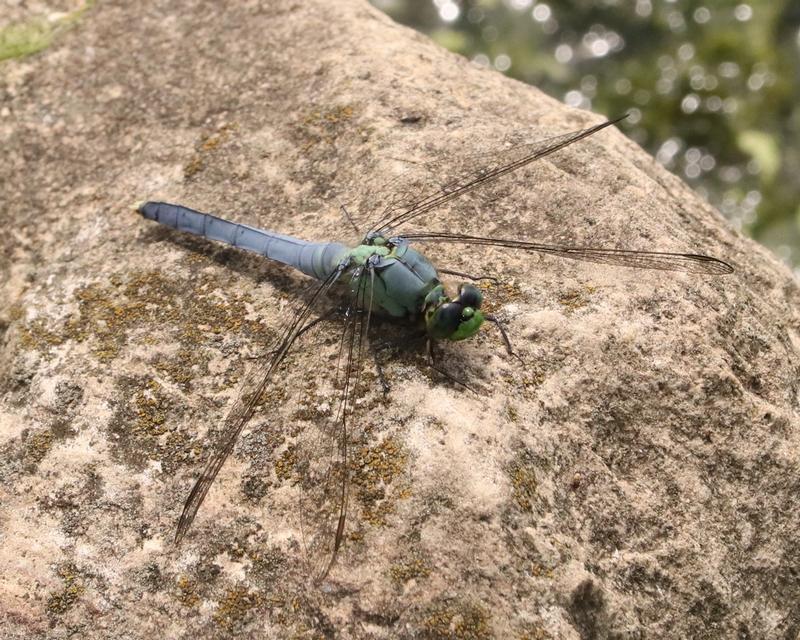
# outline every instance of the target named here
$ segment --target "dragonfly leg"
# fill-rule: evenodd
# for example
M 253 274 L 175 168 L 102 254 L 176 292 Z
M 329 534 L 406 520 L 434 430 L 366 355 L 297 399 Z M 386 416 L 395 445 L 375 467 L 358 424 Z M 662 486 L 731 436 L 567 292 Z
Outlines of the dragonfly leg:
M 299 339 L 303 335 L 322 322 L 329 319 L 338 313 L 343 313 L 343 307 L 339 306 L 340 307 L 333 307 L 309 322 L 298 331 L 295 339 Z M 253 360 L 263 357 L 260 355 L 256 355 L 250 356 L 247 358 Z M 271 354 L 275 354 L 280 347 L 278 347 L 268 352 Z
M 391 389 L 391 387 L 387 380 L 383 366 L 379 358 L 379 353 L 389 347 L 389 343 L 385 342 L 380 344 L 375 345 L 372 352 L 375 365 L 379 381 L 382 387 L 384 397 L 386 397 Z
M 450 381 L 478 395 L 478 392 L 473 388 L 464 382 L 458 379 L 443 369 L 437 366 L 436 361 L 436 354 L 434 346 L 434 341 L 428 338 L 427 345 L 427 349 L 429 361 L 429 367 Z
M 513 350 L 509 337 L 502 321 L 497 318 L 497 317 L 487 313 L 484 317 L 485 320 L 494 324 L 500 332 L 508 354 L 515 357 L 523 364 L 525 363 L 521 356 Z
M 443 274 L 456 276 L 468 279 L 473 281 L 486 280 L 492 281 L 498 284 L 499 280 L 492 276 L 476 276 L 452 270 L 448 269 L 439 268 L 438 272 Z
M 361 232 L 355 223 L 344 204 L 340 204 L 340 209 L 345 216 L 350 225 L 352 226 L 356 233 L 356 234 L 361 235 Z
M 323 321 L 327 320 L 337 314 L 341 314 L 345 311 L 343 306 L 339 306 L 337 307 L 333 307 L 329 309 L 324 313 L 314 319 L 304 326 L 297 334 L 297 339 L 301 336 Z

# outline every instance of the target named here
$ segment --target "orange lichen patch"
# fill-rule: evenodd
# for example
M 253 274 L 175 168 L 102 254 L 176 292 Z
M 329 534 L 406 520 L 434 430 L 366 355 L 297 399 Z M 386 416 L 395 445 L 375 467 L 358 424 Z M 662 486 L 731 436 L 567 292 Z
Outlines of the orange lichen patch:
M 504 305 L 520 300 L 523 296 L 522 291 L 515 281 L 511 280 L 505 280 L 500 282 L 486 281 L 481 281 L 478 286 L 482 291 L 484 296 L 482 310 L 488 313 L 496 313 Z
M 531 627 L 522 631 L 516 636 L 517 640 L 551 640 L 552 636 L 545 630 L 539 627 Z
M 512 489 L 512 495 L 514 500 L 519 507 L 525 511 L 532 511 L 533 507 L 533 501 L 537 495 L 536 491 L 538 485 L 532 460 L 528 459 L 524 452 L 515 458 L 508 468 L 508 473 Z
M 166 432 L 167 398 L 163 393 L 160 384 L 151 379 L 146 382 L 145 387 L 136 392 L 134 399 L 134 406 L 137 418 L 134 424 L 134 429 L 151 435 L 160 435 Z
M 305 115 L 295 128 L 299 136 L 304 140 L 302 148 L 305 153 L 315 145 L 321 142 L 331 144 L 335 141 L 339 128 L 345 123 L 352 119 L 356 111 L 351 105 L 342 105 L 323 110 L 317 109 Z
M 227 293 L 224 297 L 218 294 L 219 286 L 212 274 L 202 273 L 185 280 L 170 278 L 155 270 L 141 273 L 127 279 L 123 276 L 115 276 L 110 283 L 92 283 L 77 290 L 75 294 L 79 309 L 59 327 L 49 328 L 45 319 L 38 319 L 22 327 L 21 340 L 23 346 L 45 352 L 51 347 L 72 340 L 87 343 L 92 354 L 102 363 L 108 363 L 119 356 L 128 343 L 130 332 L 142 326 L 171 333 L 181 346 L 173 356 L 158 356 L 156 369 L 175 382 L 185 386 L 198 374 L 203 374 L 211 355 L 197 346 L 209 341 L 209 334 L 245 333 L 257 337 L 262 344 L 268 342 L 272 335 L 270 329 L 257 320 L 247 319 L 253 300 L 248 294 Z M 146 337 L 157 342 L 153 333 Z
M 76 602 L 85 589 L 77 574 L 77 569 L 74 564 L 69 563 L 58 566 L 57 573 L 63 581 L 63 587 L 58 591 L 50 595 L 47 602 L 47 611 L 53 615 L 61 615 L 70 609 Z
M 114 394 L 114 412 L 108 426 L 112 452 L 130 464 L 139 465 L 148 460 L 158 460 L 165 472 L 170 473 L 199 453 L 193 443 L 194 435 L 176 427 L 176 420 L 186 409 L 160 386 L 157 381 L 147 377 L 123 377 L 116 382 Z
M 52 447 L 53 441 L 53 433 L 50 431 L 39 431 L 29 436 L 25 441 L 24 446 L 24 460 L 27 465 L 37 465 L 45 457 Z
M 354 110 L 352 106 L 348 105 L 343 105 L 330 108 L 326 110 L 315 110 L 305 116 L 302 122 L 307 125 L 313 125 L 321 123 L 337 124 L 341 122 L 351 119 L 354 114 Z
M 49 348 L 63 344 L 65 338 L 58 333 L 47 328 L 46 322 L 41 319 L 37 319 L 23 326 L 20 332 L 20 342 L 24 348 L 45 351 Z
M 185 386 L 189 384 L 193 379 L 195 375 L 193 369 L 198 363 L 198 357 L 197 350 L 186 347 L 182 347 L 174 355 L 159 357 L 154 363 L 155 369 L 162 375 L 178 385 Z
M 259 605 L 262 599 L 259 593 L 250 591 L 245 587 L 240 585 L 228 590 L 218 604 L 213 616 L 213 621 L 219 626 L 229 631 L 231 631 L 242 625 L 247 618 L 251 610 Z
M 491 617 L 487 610 L 479 604 L 467 601 L 453 600 L 448 599 L 434 603 L 427 608 L 423 615 L 422 624 L 426 637 L 432 640 L 484 640 L 492 637 L 490 622 Z
M 385 525 L 387 516 L 393 512 L 396 500 L 408 495 L 407 487 L 397 482 L 407 468 L 408 454 L 396 439 L 390 436 L 373 446 L 362 446 L 352 455 L 351 469 L 352 485 L 362 507 L 362 519 L 374 526 Z
M 588 285 L 582 288 L 570 290 L 564 293 L 560 296 L 558 301 L 565 309 L 566 313 L 571 313 L 585 306 L 589 303 L 590 296 L 597 290 L 597 287 Z
M 425 578 L 429 576 L 432 569 L 428 560 L 416 555 L 389 566 L 389 574 L 394 583 L 401 584 L 413 579 Z
M 277 479 L 282 482 L 287 480 L 292 477 L 299 460 L 297 447 L 294 445 L 290 445 L 278 458 L 274 464 L 274 468 Z
M 553 576 L 553 570 L 540 564 L 535 563 L 531 564 L 529 569 L 530 573 L 533 577 L 552 578 Z
M 194 154 L 184 167 L 184 178 L 188 179 L 193 177 L 205 167 L 208 155 L 229 139 L 232 132 L 238 129 L 238 124 L 225 124 L 212 133 L 204 134 L 196 146 Z
M 181 576 L 177 582 L 178 595 L 177 598 L 180 603 L 188 607 L 194 607 L 199 603 L 201 599 L 196 590 L 196 584 L 186 576 Z
M 64 335 L 79 342 L 89 342 L 93 353 L 101 362 L 109 362 L 118 356 L 121 348 L 125 341 L 125 331 L 139 321 L 143 320 L 149 314 L 148 305 L 150 297 L 155 297 L 163 313 L 173 312 L 168 296 L 163 295 L 170 283 L 156 272 L 135 276 L 126 286 L 120 286 L 118 281 L 112 280 L 112 287 L 107 287 L 95 282 L 78 290 L 75 295 L 78 301 L 79 313 L 68 320 L 64 328 Z

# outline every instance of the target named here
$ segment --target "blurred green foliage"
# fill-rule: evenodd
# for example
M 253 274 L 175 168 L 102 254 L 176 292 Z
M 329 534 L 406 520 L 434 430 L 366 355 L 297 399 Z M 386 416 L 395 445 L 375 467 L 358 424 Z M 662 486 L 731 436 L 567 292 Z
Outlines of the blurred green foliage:
M 51 12 L 47 15 L 42 14 L 43 7 L 37 5 L 30 10 L 22 13 L 30 13 L 29 17 L 22 21 L 5 24 L 0 15 L 0 62 L 10 59 L 21 58 L 38 52 L 48 47 L 57 35 L 74 25 L 93 4 L 95 0 L 83 0 L 74 10 L 65 12 Z
M 427 33 L 443 46 L 535 86 L 573 106 L 588 108 L 611 117 L 630 111 L 631 117 L 620 127 L 670 169 L 679 174 L 733 222 L 795 265 L 800 265 L 800 2 L 794 0 L 445 0 L 371 0 L 398 21 Z

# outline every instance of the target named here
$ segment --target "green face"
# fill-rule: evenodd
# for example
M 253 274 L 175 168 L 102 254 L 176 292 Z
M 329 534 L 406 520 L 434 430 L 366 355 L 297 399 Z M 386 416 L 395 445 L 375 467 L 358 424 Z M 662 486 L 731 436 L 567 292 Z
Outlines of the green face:
M 479 289 L 473 285 L 465 283 L 460 286 L 458 295 L 455 299 L 451 300 L 445 295 L 443 286 L 439 285 L 432 290 L 425 299 L 425 321 L 428 334 L 436 339 L 462 340 L 476 334 L 484 320 L 484 316 L 479 309 L 482 302 L 482 295 Z

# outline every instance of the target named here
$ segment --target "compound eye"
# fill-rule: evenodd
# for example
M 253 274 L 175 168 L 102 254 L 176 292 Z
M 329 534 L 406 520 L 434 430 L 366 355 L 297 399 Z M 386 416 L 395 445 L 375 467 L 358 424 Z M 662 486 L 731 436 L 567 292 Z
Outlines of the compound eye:
M 461 320 L 463 306 L 457 303 L 445 303 L 440 306 L 436 313 L 436 324 L 439 330 L 449 333 L 454 332 L 458 327 Z
M 470 307 L 474 309 L 479 309 L 482 302 L 482 294 L 478 288 L 471 284 L 467 283 L 462 283 L 459 288 L 459 295 L 456 301 L 465 307 Z

